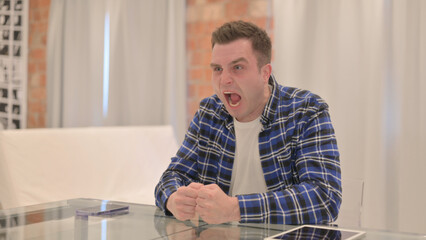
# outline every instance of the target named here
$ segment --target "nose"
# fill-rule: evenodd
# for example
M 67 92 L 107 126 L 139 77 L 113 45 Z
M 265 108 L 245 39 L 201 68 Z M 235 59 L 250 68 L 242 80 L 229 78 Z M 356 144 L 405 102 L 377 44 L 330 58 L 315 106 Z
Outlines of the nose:
M 223 70 L 221 76 L 221 84 L 224 85 L 229 85 L 231 84 L 233 80 L 231 75 L 230 74 L 227 70 Z

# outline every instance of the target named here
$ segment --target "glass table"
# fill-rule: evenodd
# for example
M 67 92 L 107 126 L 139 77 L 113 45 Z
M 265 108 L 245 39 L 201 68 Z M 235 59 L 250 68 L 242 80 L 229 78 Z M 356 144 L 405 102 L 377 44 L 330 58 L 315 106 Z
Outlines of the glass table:
M 272 224 L 243 224 L 231 223 L 215 225 L 210 225 L 201 221 L 197 223 L 189 221 L 182 222 L 165 215 L 156 206 L 91 199 L 73 199 L 62 201 L 12 209 L 0 210 L 0 240 L 43 239 L 72 239 L 76 240 L 97 239 L 170 239 L 180 240 L 203 239 L 218 239 L 222 240 L 233 239 L 262 239 L 296 227 L 296 226 Z M 107 204 L 117 204 L 130 207 L 125 212 L 93 216 L 77 215 L 76 212 L 88 207 L 103 206 Z M 367 232 L 363 239 L 426 239 L 423 235 L 397 233 L 360 229 Z

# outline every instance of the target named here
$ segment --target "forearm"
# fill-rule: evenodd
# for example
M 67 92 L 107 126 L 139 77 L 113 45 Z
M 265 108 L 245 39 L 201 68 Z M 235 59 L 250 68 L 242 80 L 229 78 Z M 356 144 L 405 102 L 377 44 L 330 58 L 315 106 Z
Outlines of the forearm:
M 182 186 L 186 186 L 195 181 L 195 180 L 188 176 L 177 171 L 169 170 L 169 169 L 165 171 L 155 189 L 156 205 L 160 208 L 167 213 L 167 209 L 166 204 L 171 195 L 176 192 L 178 188 Z
M 198 147 L 195 140 L 193 132 L 197 130 L 193 122 L 190 128 L 187 133 L 183 145 L 179 149 L 175 157 L 172 158 L 170 164 L 167 169 L 163 174 L 159 182 L 156 187 L 155 191 L 156 205 L 160 208 L 167 213 L 167 208 L 165 205 L 168 199 L 179 187 L 188 185 L 192 182 L 196 182 L 199 180 L 195 178 L 198 176 L 197 167 L 197 157 Z
M 337 216 L 341 200 L 341 195 L 339 191 L 329 189 L 325 190 L 320 185 L 313 183 L 302 183 L 280 191 L 238 196 L 241 213 L 241 222 L 258 222 L 284 224 L 314 224 L 333 222 Z
M 168 213 L 168 211 L 166 205 L 168 200 L 173 193 L 176 192 L 179 187 L 182 186 L 182 183 L 178 181 L 173 181 L 167 180 L 166 173 L 164 173 L 160 181 L 157 185 L 155 189 L 155 193 L 156 205 L 162 210 L 166 213 Z

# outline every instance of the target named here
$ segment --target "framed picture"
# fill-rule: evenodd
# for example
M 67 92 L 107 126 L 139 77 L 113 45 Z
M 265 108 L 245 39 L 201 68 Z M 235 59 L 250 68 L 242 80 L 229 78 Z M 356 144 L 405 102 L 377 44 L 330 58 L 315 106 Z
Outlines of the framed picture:
M 2 129 L 18 129 L 26 127 L 27 97 L 27 65 L 28 61 L 27 57 L 28 49 L 28 12 L 29 0 L 0 0 L 0 122 Z

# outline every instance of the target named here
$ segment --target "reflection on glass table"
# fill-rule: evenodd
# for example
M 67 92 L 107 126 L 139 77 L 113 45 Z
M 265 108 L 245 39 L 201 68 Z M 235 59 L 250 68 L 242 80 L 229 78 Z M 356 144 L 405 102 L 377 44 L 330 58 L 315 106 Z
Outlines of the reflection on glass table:
M 270 224 L 245 224 L 231 223 L 215 225 L 210 225 L 203 222 L 196 224 L 190 221 L 179 221 L 172 217 L 166 216 L 155 206 L 90 199 L 72 199 L 68 200 L 12 209 L 0 210 L 0 240 L 47 239 L 70 239 L 74 240 L 97 239 L 169 239 L 173 240 L 212 239 L 228 240 L 235 239 L 263 239 L 297 227 L 298 226 Z M 375 231 L 362 229 L 367 232 L 364 239 L 426 239 L 421 235 Z M 127 211 L 121 211 L 123 206 L 128 206 Z M 85 212 L 89 214 L 75 214 Z M 98 214 L 97 210 L 103 212 Z

